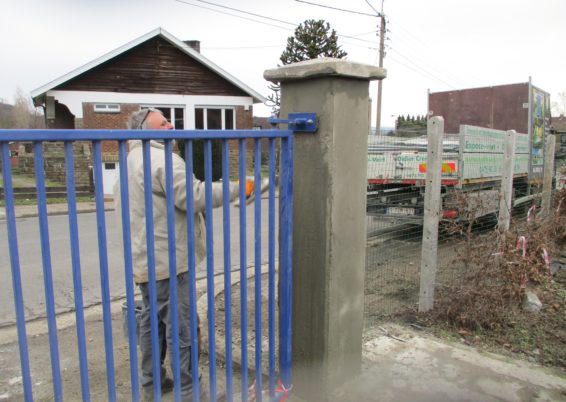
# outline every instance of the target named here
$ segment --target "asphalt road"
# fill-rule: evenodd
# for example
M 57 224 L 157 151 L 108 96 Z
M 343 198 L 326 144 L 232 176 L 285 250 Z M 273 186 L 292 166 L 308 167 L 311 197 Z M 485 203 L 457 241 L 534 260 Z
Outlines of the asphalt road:
M 46 316 L 43 270 L 38 218 L 17 218 L 17 233 L 22 289 L 27 320 Z M 58 313 L 74 309 L 75 304 L 73 286 L 68 215 L 54 215 L 49 217 L 49 229 L 52 272 L 56 311 Z M 101 285 L 96 213 L 84 213 L 78 215 L 80 262 L 84 306 L 101 303 Z M 113 299 L 125 296 L 125 279 L 119 220 L 115 212 L 106 212 L 106 227 L 110 297 Z M 7 237 L 6 221 L 2 220 L 0 224 L 0 318 L 0 327 L 15 323 L 15 312 L 10 259 Z M 214 210 L 213 218 L 214 236 L 214 271 L 221 272 L 224 268 L 223 229 L 222 208 Z M 231 223 L 231 269 L 238 269 L 240 262 L 239 209 L 231 205 L 230 211 Z M 254 203 L 247 207 L 246 223 L 247 227 L 247 266 L 253 265 L 255 261 L 254 210 Z M 268 261 L 268 204 L 267 199 L 262 199 L 261 236 L 261 263 Z M 206 259 L 197 266 L 197 277 L 206 276 Z

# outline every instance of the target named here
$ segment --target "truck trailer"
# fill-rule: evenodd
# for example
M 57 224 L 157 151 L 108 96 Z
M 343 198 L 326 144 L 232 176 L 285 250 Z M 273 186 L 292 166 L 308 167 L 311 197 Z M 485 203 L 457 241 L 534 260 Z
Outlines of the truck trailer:
M 499 198 L 506 131 L 461 124 L 458 135 L 444 135 L 443 143 L 441 191 L 442 203 L 442 218 L 447 219 L 464 219 L 476 218 L 497 212 L 499 205 Z M 370 215 L 392 218 L 403 223 L 419 223 L 422 219 L 424 208 L 425 181 L 427 168 L 427 136 L 412 139 L 393 137 L 374 137 L 368 140 L 368 189 L 367 210 Z M 531 156 L 529 137 L 526 133 L 515 133 L 514 175 L 513 184 L 515 206 L 527 203 L 537 196 L 527 192 L 535 186 L 529 186 L 529 168 Z M 465 204 L 462 209 L 462 200 Z
M 544 142 L 550 131 L 550 97 L 548 93 L 534 86 L 530 80 L 524 83 L 432 93 L 428 94 L 428 116 L 442 116 L 444 120 L 442 182 L 443 218 L 448 219 L 461 219 L 462 207 L 457 205 L 464 197 L 468 205 L 468 212 L 474 208 L 476 215 L 486 215 L 497 211 L 501 178 L 501 164 L 503 157 L 503 139 L 507 130 L 516 130 L 516 139 L 514 183 L 514 205 L 530 203 L 539 196 L 544 170 Z M 412 139 L 386 136 L 370 136 L 368 142 L 368 214 L 415 222 L 422 220 L 424 204 L 427 136 Z

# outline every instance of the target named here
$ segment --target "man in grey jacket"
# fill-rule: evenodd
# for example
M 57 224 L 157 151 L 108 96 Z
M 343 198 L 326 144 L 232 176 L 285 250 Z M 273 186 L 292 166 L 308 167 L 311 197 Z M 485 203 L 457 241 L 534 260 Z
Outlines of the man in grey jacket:
M 153 401 L 153 376 L 150 323 L 151 312 L 149 300 L 146 221 L 144 194 L 144 179 L 142 142 L 138 140 L 129 141 L 129 151 L 127 159 L 131 233 L 132 233 L 132 259 L 135 283 L 139 286 L 143 299 L 143 307 L 140 323 L 140 346 L 142 357 L 142 372 L 141 381 L 145 398 Z M 165 166 L 164 145 L 153 139 L 150 143 L 154 237 L 157 309 L 161 354 L 161 374 L 162 392 L 169 392 L 173 387 L 173 381 L 166 376 L 166 370 L 163 364 L 164 348 L 168 347 L 172 364 L 172 340 L 169 298 L 169 270 Z M 186 184 L 185 161 L 179 156 L 173 153 L 172 158 L 173 188 L 175 223 L 177 286 L 178 291 L 179 333 L 181 382 L 181 393 L 184 400 L 188 400 L 192 394 L 192 379 L 190 369 L 190 358 L 191 354 L 189 325 L 188 266 L 186 204 Z M 205 258 L 205 223 L 204 219 L 205 201 L 204 183 L 193 177 L 195 253 L 196 265 Z M 151 108 L 134 112 L 130 117 L 128 125 L 130 129 L 172 129 L 173 127 L 159 110 Z M 222 183 L 212 183 L 212 207 L 222 206 Z M 238 196 L 238 184 L 230 183 L 230 201 Z M 115 200 L 119 200 L 119 195 L 115 189 Z

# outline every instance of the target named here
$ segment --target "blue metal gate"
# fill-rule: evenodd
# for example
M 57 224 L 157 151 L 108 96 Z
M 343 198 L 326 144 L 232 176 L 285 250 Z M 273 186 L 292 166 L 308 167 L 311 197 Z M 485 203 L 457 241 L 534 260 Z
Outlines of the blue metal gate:
M 212 183 L 212 139 L 220 139 L 222 146 L 224 280 L 225 364 L 225 388 L 228 402 L 232 400 L 234 393 L 234 369 L 232 357 L 231 270 L 230 251 L 229 142 L 238 143 L 239 159 L 239 215 L 240 257 L 241 399 L 247 402 L 250 387 L 256 390 L 251 399 L 262 400 L 262 389 L 266 388 L 269 400 L 275 398 L 278 376 L 281 381 L 279 388 L 285 391 L 291 388 L 291 306 L 293 131 L 305 122 L 300 118 L 286 130 L 181 131 L 93 130 L 0 130 L 6 217 L 24 400 L 33 401 L 32 371 L 30 367 L 18 242 L 9 143 L 15 141 L 29 141 L 33 143 L 39 224 L 53 394 L 54 401 L 63 401 L 62 379 L 53 285 L 51 249 L 50 245 L 44 165 L 43 142 L 64 142 L 69 233 L 73 281 L 75 318 L 82 401 L 91 401 L 87 351 L 78 225 L 73 146 L 76 141 L 92 142 L 94 177 L 95 183 L 102 183 L 101 141 L 118 141 L 120 174 L 121 217 L 129 342 L 131 397 L 135 402 L 141 399 L 137 350 L 136 324 L 127 173 L 127 140 L 142 140 L 144 165 L 145 211 L 152 211 L 150 168 L 150 139 L 163 139 L 165 150 L 167 215 L 169 250 L 170 273 L 176 273 L 174 213 L 171 158 L 174 140 L 185 141 L 186 178 L 193 178 L 192 145 L 194 140 L 204 140 L 205 159 L 207 316 L 209 393 L 212 400 L 216 400 L 218 393 L 215 318 L 214 266 L 211 193 Z M 247 257 L 246 198 L 246 140 L 253 141 L 254 182 L 261 183 L 261 140 L 268 141 L 268 274 L 267 305 L 262 307 L 261 264 L 261 245 L 262 209 L 259 188 L 254 201 L 254 319 L 255 345 L 248 345 Z M 107 394 L 108 401 L 116 401 L 115 363 L 112 330 L 111 299 L 109 290 L 108 261 L 103 186 L 95 185 L 95 196 L 99 263 L 105 350 Z M 187 179 L 186 200 L 189 260 L 189 290 L 191 350 L 198 350 L 197 327 L 196 271 L 194 253 L 194 214 L 192 180 Z M 153 248 L 153 213 L 146 213 L 149 286 L 151 311 L 155 311 L 155 256 Z M 156 315 L 151 316 L 154 383 L 159 384 L 159 352 Z M 268 367 L 262 367 L 262 309 L 267 309 Z M 193 392 L 195 401 L 199 400 L 198 353 L 192 353 Z M 179 383 L 179 348 L 173 351 L 173 378 Z M 279 232 L 276 234 L 276 182 L 279 182 Z M 276 143 L 279 139 L 281 150 L 280 173 L 276 178 Z M 176 311 L 176 281 L 171 280 L 171 310 Z M 279 247 L 279 293 L 276 289 L 276 243 Z M 248 350 L 254 350 L 256 363 L 248 367 Z M 175 384 L 175 400 L 180 401 L 180 387 Z M 178 317 L 173 313 L 172 328 L 178 328 Z M 277 293 L 279 321 L 276 331 L 276 297 Z M 155 398 L 160 400 L 160 389 L 156 385 Z M 280 350 L 276 354 L 276 332 Z

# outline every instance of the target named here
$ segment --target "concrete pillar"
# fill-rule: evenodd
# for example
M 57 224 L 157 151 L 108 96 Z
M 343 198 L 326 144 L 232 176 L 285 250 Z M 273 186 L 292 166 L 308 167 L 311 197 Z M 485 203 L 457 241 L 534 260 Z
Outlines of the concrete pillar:
M 545 143 L 545 155 L 543 183 L 542 196 L 541 208 L 545 216 L 549 216 L 551 208 L 552 202 L 552 183 L 554 176 L 555 143 L 556 139 L 554 135 L 547 135 Z
M 366 190 L 367 140 L 370 124 L 368 113 L 369 101 L 369 80 L 385 78 L 385 69 L 335 59 L 316 59 L 265 71 L 264 76 L 267 80 L 281 83 L 281 118 L 286 118 L 290 112 L 316 112 L 318 117 L 318 131 L 314 134 L 295 134 L 294 143 L 293 208 L 293 288 L 292 296 L 293 330 L 293 395 L 309 401 L 330 401 L 332 390 L 360 373 L 364 299 L 364 280 L 366 245 Z
M 505 232 L 509 230 L 510 225 L 513 196 L 513 180 L 514 174 L 516 133 L 515 130 L 508 130 L 506 133 L 504 147 L 504 156 L 502 164 L 502 171 L 499 208 L 498 224 L 498 228 L 501 232 Z
M 427 149 L 427 158 L 426 181 L 424 204 L 423 229 L 421 256 L 419 307 L 419 312 L 427 312 L 433 308 L 434 296 L 438 258 L 438 233 L 439 223 L 442 205 L 441 200 L 442 163 L 443 151 L 444 119 L 438 115 L 428 120 L 427 129 L 427 136 L 428 140 Z

